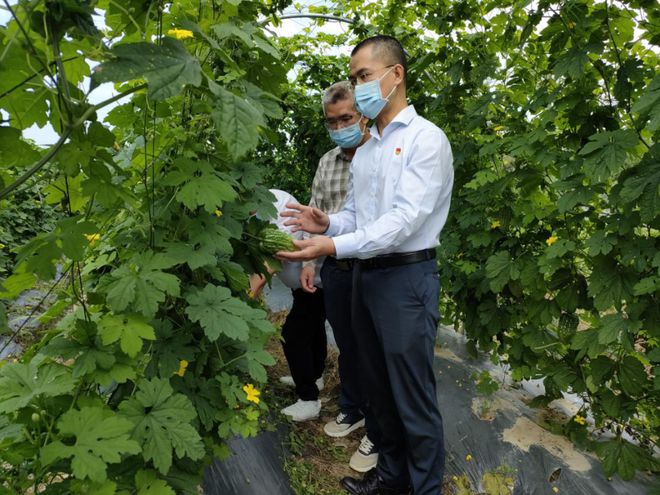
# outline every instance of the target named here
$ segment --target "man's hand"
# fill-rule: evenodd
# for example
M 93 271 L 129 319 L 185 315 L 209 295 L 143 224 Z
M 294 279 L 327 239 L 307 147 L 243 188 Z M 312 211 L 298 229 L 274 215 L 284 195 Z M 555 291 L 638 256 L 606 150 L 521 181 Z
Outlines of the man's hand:
M 266 284 L 266 278 L 259 274 L 252 274 L 249 281 L 250 283 L 250 288 L 248 291 L 248 296 L 252 299 L 256 299 L 259 295 L 263 289 Z
M 327 230 L 330 221 L 328 215 L 319 209 L 314 207 L 306 206 L 295 203 L 289 203 L 285 206 L 290 209 L 279 214 L 283 217 L 291 217 L 283 224 L 286 226 L 291 226 L 291 231 L 296 232 L 301 230 L 309 233 L 318 234 L 322 234 Z
M 315 274 L 315 267 L 312 265 L 308 265 L 303 267 L 300 276 L 300 281 L 302 289 L 306 292 L 310 293 L 314 293 L 317 289 L 314 284 Z
M 316 236 L 306 240 L 298 241 L 294 239 L 294 245 L 300 250 L 291 252 L 287 251 L 281 251 L 276 253 L 276 257 L 283 261 L 304 261 L 318 258 L 322 256 L 332 255 L 336 254 L 334 243 L 331 238 L 324 236 Z

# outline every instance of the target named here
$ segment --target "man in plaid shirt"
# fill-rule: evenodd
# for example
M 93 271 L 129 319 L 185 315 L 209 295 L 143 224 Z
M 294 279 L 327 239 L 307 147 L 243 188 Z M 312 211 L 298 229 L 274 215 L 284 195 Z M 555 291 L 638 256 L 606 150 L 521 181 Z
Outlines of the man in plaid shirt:
M 340 411 L 336 419 L 326 424 L 323 430 L 331 437 L 343 437 L 366 424 L 366 431 L 357 450 L 350 459 L 350 467 L 357 471 L 365 472 L 376 466 L 378 456 L 379 430 L 367 404 L 363 384 L 363 375 L 351 318 L 352 279 L 353 261 L 349 259 L 337 260 L 334 256 L 306 262 L 301 274 L 301 285 L 304 291 L 315 292 L 314 276 L 317 263 L 322 263 L 321 274 L 327 318 L 331 325 L 340 353 L 338 361 L 341 386 L 339 401 Z M 338 145 L 321 157 L 313 182 L 310 205 L 330 214 L 342 210 L 348 189 L 350 177 L 350 164 L 356 149 L 370 138 L 366 117 L 361 116 L 355 108 L 353 85 L 346 80 L 328 87 L 323 98 L 325 124 L 332 140 Z

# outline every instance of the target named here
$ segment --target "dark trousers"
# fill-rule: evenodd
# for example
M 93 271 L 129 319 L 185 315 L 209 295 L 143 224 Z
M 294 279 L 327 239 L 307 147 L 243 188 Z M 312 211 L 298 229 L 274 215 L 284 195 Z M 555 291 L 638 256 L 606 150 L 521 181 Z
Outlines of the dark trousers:
M 327 257 L 321 269 L 321 275 L 324 291 L 324 296 L 327 318 L 331 326 L 339 350 L 338 367 L 341 389 L 338 403 L 341 412 L 350 415 L 364 415 L 368 437 L 378 449 L 380 442 L 380 432 L 372 412 L 367 403 L 365 387 L 365 375 L 356 337 L 352 322 L 352 294 L 353 272 L 338 268 L 335 258 Z
M 444 469 L 444 453 L 442 420 L 437 404 L 435 379 L 433 367 L 435 341 L 438 319 L 439 282 L 436 260 L 428 261 L 388 268 L 366 269 L 357 265 L 354 271 L 353 292 L 353 313 L 357 339 L 365 365 L 368 398 L 381 431 L 378 471 L 387 483 L 396 488 L 402 488 L 410 482 L 416 495 L 440 495 Z
M 323 296 L 323 290 L 319 289 L 314 293 L 308 293 L 300 289 L 292 290 L 293 304 L 282 327 L 283 349 L 294 381 L 296 385 L 296 392 L 300 399 L 307 401 L 318 399 L 319 391 L 314 382 L 323 374 L 327 352 L 327 342 L 325 328 L 325 312 Z

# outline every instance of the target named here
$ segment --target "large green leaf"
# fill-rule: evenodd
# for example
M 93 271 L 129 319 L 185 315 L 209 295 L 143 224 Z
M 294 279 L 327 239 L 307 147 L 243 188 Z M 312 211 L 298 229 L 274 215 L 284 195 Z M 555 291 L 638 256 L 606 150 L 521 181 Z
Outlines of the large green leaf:
M 120 340 L 120 347 L 129 357 L 135 357 L 141 349 L 143 344 L 143 340 L 155 340 L 154 328 L 146 322 L 142 316 L 138 315 L 108 315 L 103 316 L 98 324 L 99 332 L 104 345 L 108 345 Z
M 157 478 L 156 472 L 152 471 L 147 471 L 141 470 L 136 473 L 135 478 L 135 483 L 138 490 L 137 495 L 176 495 L 176 492 L 163 480 Z
M 187 207 L 193 210 L 199 206 L 203 206 L 206 211 L 211 213 L 222 206 L 224 202 L 236 198 L 236 193 L 231 185 L 216 176 L 212 174 L 204 174 L 198 177 L 193 176 L 176 194 L 176 198 L 180 201 Z
M 191 423 L 197 416 L 193 405 L 185 395 L 173 392 L 168 380 L 157 378 L 150 380 L 143 380 L 138 385 L 138 389 L 134 396 L 122 402 L 119 407 L 121 415 L 130 420 L 133 425 L 132 437 L 141 444 L 144 459 L 153 461 L 154 465 L 161 473 L 166 474 L 172 465 L 172 457 L 174 452 L 180 458 L 186 456 L 193 460 L 200 460 L 205 454 L 204 446 L 198 433 Z
M 161 271 L 172 266 L 176 263 L 166 256 L 156 253 L 149 252 L 142 254 L 138 254 L 111 273 L 111 281 L 107 287 L 107 300 L 114 312 L 121 313 L 128 307 L 151 319 L 157 312 L 159 303 L 164 302 L 166 295 L 175 296 L 179 294 L 179 279 L 174 275 Z
M 619 365 L 619 378 L 623 391 L 627 394 L 634 397 L 641 395 L 649 381 L 643 366 L 639 360 L 632 356 L 626 356 Z
M 618 308 L 632 297 L 635 278 L 633 274 L 615 264 L 612 260 L 602 257 L 596 259 L 592 272 L 589 278 L 588 291 L 589 295 L 594 298 L 594 304 L 596 308 L 603 311 L 613 306 Z
M 515 280 L 520 276 L 520 272 L 511 256 L 509 252 L 505 251 L 501 251 L 489 257 L 486 263 L 486 275 L 490 281 L 490 287 L 493 292 L 500 292 L 507 283 L 511 280 Z
M 589 142 L 580 150 L 579 154 L 585 157 L 585 170 L 593 177 L 599 180 L 602 180 L 614 175 L 626 165 L 628 154 L 638 143 L 639 139 L 635 131 L 619 129 L 615 131 L 606 131 L 595 134 L 589 137 Z
M 12 127 L 4 126 L 0 126 L 0 162 L 3 168 L 7 168 L 16 166 L 21 167 L 36 162 L 39 158 L 39 152 L 29 143 L 22 139 L 22 135 L 20 130 Z
M 193 210 L 202 205 L 207 212 L 212 213 L 223 206 L 224 202 L 234 200 L 237 194 L 231 183 L 231 179 L 215 170 L 212 164 L 204 160 L 196 160 L 181 157 L 175 160 L 173 169 L 163 178 L 163 184 L 180 187 L 175 197 L 190 209 Z
M 618 473 L 623 480 L 631 480 L 634 476 L 636 470 L 652 470 L 658 468 L 658 461 L 652 458 L 649 454 L 639 447 L 621 439 L 616 439 L 596 444 L 596 451 L 603 462 L 603 469 L 608 477 Z
M 660 75 L 656 75 L 649 85 L 644 93 L 637 101 L 632 108 L 633 111 L 638 113 L 643 117 L 649 119 L 648 126 L 649 130 L 654 131 L 658 130 L 660 127 Z
M 610 236 L 608 236 L 606 232 L 602 231 L 596 231 L 585 243 L 589 250 L 589 254 L 592 256 L 597 256 L 599 253 L 604 255 L 608 254 L 616 243 L 616 239 Z
M 249 327 L 246 320 L 254 314 L 255 310 L 236 298 L 232 297 L 231 292 L 228 288 L 215 286 L 208 283 L 205 288 L 187 296 L 186 299 L 189 305 L 186 309 L 186 313 L 191 320 L 199 322 L 208 338 L 212 341 L 216 341 L 221 334 L 230 338 L 242 341 L 248 340 L 249 334 Z
M 585 50 L 577 48 L 573 48 L 556 61 L 554 68 L 555 74 L 559 76 L 569 76 L 573 78 L 579 78 L 584 72 L 584 67 L 589 61 L 588 55 Z
M 129 438 L 129 433 L 133 426 L 131 422 L 117 415 L 111 410 L 99 407 L 84 407 L 79 410 L 70 410 L 63 414 L 56 426 L 63 438 L 76 438 L 73 443 L 64 443 L 58 440 L 45 446 L 41 451 L 42 462 L 47 465 L 59 459 L 66 459 L 72 457 L 71 466 L 73 474 L 78 478 L 86 478 L 100 482 L 105 481 L 107 465 L 120 462 L 123 454 L 136 454 L 140 452 L 140 447 L 137 442 Z
M 656 143 L 644 156 L 634 171 L 635 172 L 625 179 L 620 194 L 622 200 L 626 202 L 635 203 L 639 205 L 639 210 L 642 220 L 647 223 L 651 223 L 660 213 L 660 144 Z
M 212 112 L 212 117 L 221 137 L 226 144 L 229 151 L 234 158 L 239 158 L 254 149 L 258 143 L 258 127 L 264 125 L 263 115 L 245 99 L 218 86 L 215 90 L 217 109 Z
M 616 313 L 603 316 L 601 320 L 601 326 L 598 331 L 598 340 L 600 344 L 609 344 L 618 340 L 621 334 L 627 330 L 627 323 L 620 313 Z
M 187 84 L 199 86 L 202 79 L 202 72 L 198 61 L 186 49 L 182 43 L 166 36 L 160 45 L 146 42 L 119 44 L 112 48 L 111 55 L 112 59 L 94 68 L 93 77 L 94 81 L 98 83 L 109 81 L 118 82 L 144 78 L 148 81 L 150 97 L 156 100 L 162 100 L 180 93 Z
M 71 377 L 71 372 L 65 366 L 49 364 L 39 367 L 31 362 L 26 364 L 18 363 L 7 364 L 0 369 L 0 413 L 13 412 L 28 405 L 35 399 L 41 397 L 51 397 L 71 393 L 74 388 L 74 383 Z

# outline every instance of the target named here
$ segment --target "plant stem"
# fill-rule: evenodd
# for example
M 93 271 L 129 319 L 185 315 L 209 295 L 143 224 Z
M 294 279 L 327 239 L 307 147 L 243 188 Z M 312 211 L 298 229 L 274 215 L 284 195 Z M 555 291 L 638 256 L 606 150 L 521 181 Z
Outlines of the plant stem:
M 14 86 L 1 93 L 0 94 L 0 100 L 20 88 L 27 83 L 36 77 L 42 74 L 43 70 L 33 74 Z M 61 62 L 64 63 L 78 59 L 83 56 L 76 56 L 74 57 L 70 57 L 62 60 Z M 56 65 L 56 62 L 52 62 L 48 65 Z
M 9 4 L 7 0 L 3 0 L 3 2 L 21 31 L 25 38 L 28 45 L 29 45 L 30 49 L 37 60 L 42 67 L 42 70 L 47 73 L 51 79 L 54 85 L 55 81 L 50 73 L 48 69 L 48 65 L 39 57 L 36 48 L 33 43 L 24 27 L 18 18 L 18 17 L 12 8 Z
M 147 84 L 142 84 L 117 95 L 89 108 L 80 118 L 69 127 L 67 127 L 59 139 L 40 160 L 35 163 L 28 171 L 11 184 L 0 191 L 0 200 L 4 199 L 13 191 L 19 187 L 54 157 L 74 130 L 85 122 L 87 118 L 99 109 L 104 107 L 128 95 L 145 88 Z

